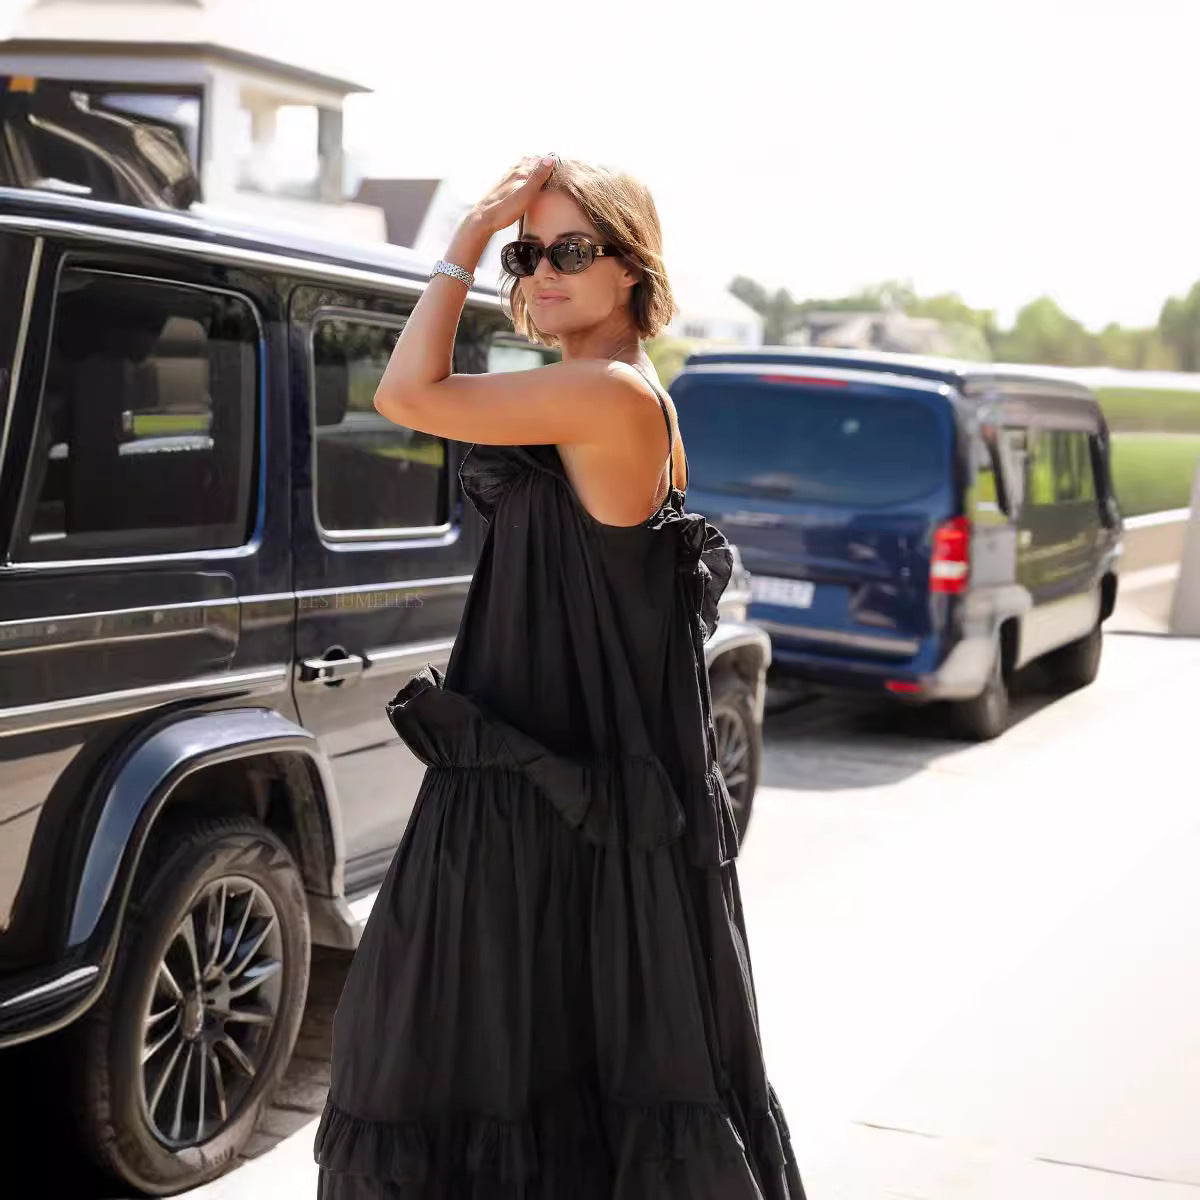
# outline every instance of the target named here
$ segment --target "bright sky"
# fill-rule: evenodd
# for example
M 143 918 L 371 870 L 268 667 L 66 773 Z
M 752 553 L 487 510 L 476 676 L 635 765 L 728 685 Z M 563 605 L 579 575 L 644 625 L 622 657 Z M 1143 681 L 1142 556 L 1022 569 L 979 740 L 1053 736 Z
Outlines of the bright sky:
M 527 0 L 511 5 L 461 0 L 425 5 L 387 0 L 211 0 L 229 26 L 229 40 L 362 82 L 376 90 L 347 106 L 347 141 L 374 174 L 449 177 L 470 194 L 489 186 L 521 153 L 549 151 L 622 165 L 643 177 L 655 192 L 666 232 L 669 269 L 717 288 L 740 272 L 800 295 L 835 295 L 887 277 L 911 278 L 920 291 L 953 290 L 1008 319 L 1020 304 L 1045 291 L 1085 322 L 1153 323 L 1163 299 L 1200 279 L 1200 126 L 1195 91 L 1200 41 L 1199 0 L 848 0 L 670 4 L 649 0 L 608 0 L 569 7 L 561 0 Z M 5 27 L 22 0 L 0 0 L 0 33 Z

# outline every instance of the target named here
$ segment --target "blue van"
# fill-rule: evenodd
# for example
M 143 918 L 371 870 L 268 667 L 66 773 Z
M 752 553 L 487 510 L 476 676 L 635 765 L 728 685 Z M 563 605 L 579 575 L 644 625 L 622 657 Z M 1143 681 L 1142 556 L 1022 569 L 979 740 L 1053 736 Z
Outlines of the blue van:
M 1108 429 L 1095 396 L 1081 386 L 1006 367 L 812 348 L 693 353 L 671 387 L 689 457 L 689 502 L 720 525 L 739 546 L 752 578 L 752 616 L 772 638 L 773 683 L 855 690 L 916 702 L 948 701 L 957 734 L 975 740 L 996 737 L 1009 723 L 1008 684 L 1016 669 L 1041 658 L 1062 689 L 1082 687 L 1094 680 L 1100 663 L 1102 622 L 1114 611 L 1122 525 L 1111 482 Z

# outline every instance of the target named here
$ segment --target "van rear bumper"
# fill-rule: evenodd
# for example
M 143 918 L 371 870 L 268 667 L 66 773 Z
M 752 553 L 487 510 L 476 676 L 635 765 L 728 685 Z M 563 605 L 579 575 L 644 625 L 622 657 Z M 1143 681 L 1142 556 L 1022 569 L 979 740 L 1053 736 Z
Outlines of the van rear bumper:
M 870 658 L 838 652 L 828 645 L 794 637 L 773 637 L 770 683 L 783 686 L 806 685 L 817 689 L 882 695 L 914 703 L 973 698 L 981 693 L 987 681 L 997 644 L 995 634 L 960 637 L 946 652 L 935 637 L 916 643 L 916 652 L 906 658 Z
M 822 689 L 884 695 L 914 703 L 970 699 L 980 695 L 987 683 L 1000 641 L 1000 630 L 1007 620 L 1021 621 L 1030 610 L 1032 600 L 1024 587 L 1008 585 L 978 587 L 962 598 L 954 598 L 935 623 L 936 629 L 922 637 L 906 637 L 886 631 L 826 630 L 795 624 L 759 621 L 771 633 L 773 662 L 768 682 L 785 687 L 799 683 Z

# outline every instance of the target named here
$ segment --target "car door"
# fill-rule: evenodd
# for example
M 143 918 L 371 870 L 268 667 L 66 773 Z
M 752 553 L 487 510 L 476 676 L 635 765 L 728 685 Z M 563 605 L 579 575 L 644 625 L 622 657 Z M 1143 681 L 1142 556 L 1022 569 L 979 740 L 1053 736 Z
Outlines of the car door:
M 318 737 L 333 766 L 345 847 L 347 893 L 365 892 L 380 880 L 407 824 L 424 769 L 390 727 L 384 705 L 427 662 L 443 668 L 449 658 L 479 547 L 478 524 L 458 488 L 458 470 L 463 448 L 456 443 L 394 425 L 374 411 L 373 394 L 414 299 L 334 291 L 324 286 L 299 288 L 292 297 L 293 553 L 297 597 L 295 695 L 302 722 Z
M 253 278 L 233 292 L 203 263 L 112 248 L 99 239 L 60 245 L 46 238 L 33 258 L 17 351 L 11 352 L 12 406 L 5 415 L 0 478 L 0 824 L 0 960 L 8 922 L 20 937 L 53 908 L 37 889 L 51 886 L 51 872 L 23 871 L 25 859 L 55 853 L 83 820 L 79 788 L 56 785 L 61 774 L 111 739 L 121 720 L 135 722 L 158 707 L 237 693 L 271 705 L 288 696 L 288 634 L 273 617 L 268 599 L 288 584 L 269 567 L 282 514 L 265 504 L 262 463 L 267 345 L 264 296 L 253 294 Z M 242 612 L 242 597 L 263 596 L 256 629 L 246 632 Z

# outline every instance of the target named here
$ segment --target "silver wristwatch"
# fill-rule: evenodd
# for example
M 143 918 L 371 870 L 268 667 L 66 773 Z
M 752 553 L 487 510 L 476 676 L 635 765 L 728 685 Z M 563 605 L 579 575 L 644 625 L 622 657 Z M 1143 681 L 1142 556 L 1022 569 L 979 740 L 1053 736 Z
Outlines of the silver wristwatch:
M 430 278 L 438 274 L 444 274 L 465 284 L 469 290 L 474 284 L 474 275 L 459 265 L 440 259 L 435 265 L 431 273 Z

